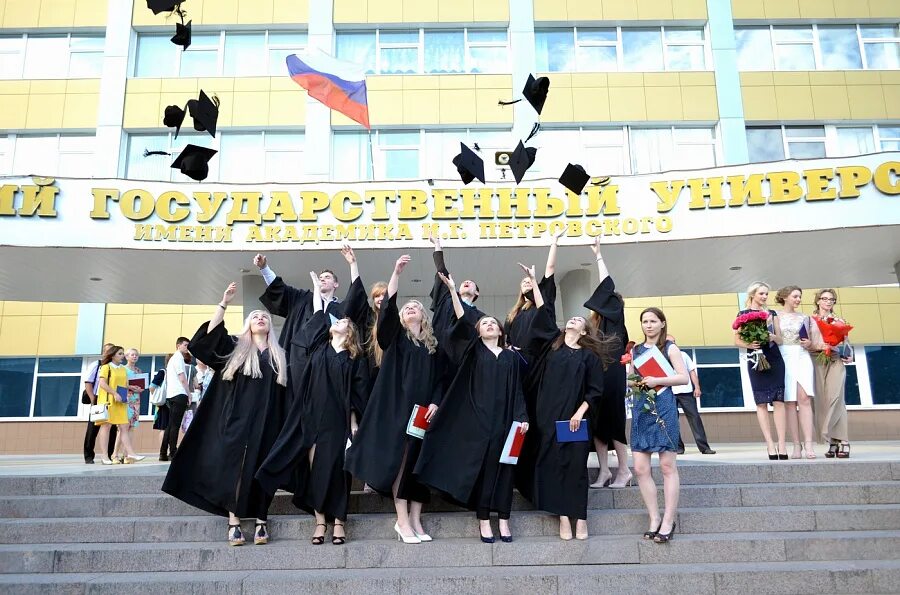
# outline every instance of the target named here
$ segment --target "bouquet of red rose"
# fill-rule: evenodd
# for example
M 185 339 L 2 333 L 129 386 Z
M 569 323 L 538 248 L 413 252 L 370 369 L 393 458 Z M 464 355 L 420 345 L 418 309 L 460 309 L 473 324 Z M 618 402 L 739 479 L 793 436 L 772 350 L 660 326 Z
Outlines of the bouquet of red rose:
M 732 328 L 737 331 L 741 340 L 748 344 L 756 342 L 762 344 L 769 344 L 768 312 L 752 310 L 738 316 L 733 323 Z M 769 370 L 771 367 L 761 349 L 756 349 L 747 354 L 747 359 L 753 363 L 752 369 L 759 371 Z
M 826 345 L 825 349 L 817 353 L 816 358 L 817 362 L 824 364 L 830 364 L 833 360 L 833 356 L 839 355 L 843 356 L 838 348 L 846 339 L 853 327 L 842 320 L 831 315 L 825 317 L 811 316 L 813 317 Z

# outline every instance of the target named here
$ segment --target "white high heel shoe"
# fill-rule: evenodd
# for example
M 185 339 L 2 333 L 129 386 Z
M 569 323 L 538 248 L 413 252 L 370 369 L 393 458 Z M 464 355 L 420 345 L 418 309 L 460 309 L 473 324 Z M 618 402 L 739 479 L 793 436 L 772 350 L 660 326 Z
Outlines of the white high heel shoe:
M 398 541 L 401 541 L 406 544 L 419 544 L 423 541 L 417 536 L 415 534 L 410 537 L 403 535 L 397 523 L 394 524 L 394 529 L 398 536 Z
M 416 536 L 422 543 L 426 542 L 430 542 L 434 540 L 432 538 L 429 534 L 425 533 L 419 533 L 414 530 L 414 532 Z

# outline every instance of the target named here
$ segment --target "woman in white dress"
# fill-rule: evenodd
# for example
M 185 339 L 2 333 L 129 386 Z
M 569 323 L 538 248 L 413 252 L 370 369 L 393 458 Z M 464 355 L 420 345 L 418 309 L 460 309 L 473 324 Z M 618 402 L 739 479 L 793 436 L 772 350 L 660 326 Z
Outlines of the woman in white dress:
M 792 459 L 800 459 L 805 447 L 807 460 L 816 458 L 813 441 L 813 412 L 811 399 L 814 395 L 814 371 L 812 358 L 808 350 L 811 346 L 809 335 L 811 322 L 809 317 L 798 311 L 802 298 L 802 290 L 796 286 L 786 286 L 777 291 L 776 302 L 784 307 L 778 314 L 784 342 L 779 346 L 785 365 L 785 400 L 787 416 L 787 427 L 793 443 Z M 800 443 L 800 433 L 803 438 L 803 444 Z M 802 333 L 806 338 L 801 338 Z

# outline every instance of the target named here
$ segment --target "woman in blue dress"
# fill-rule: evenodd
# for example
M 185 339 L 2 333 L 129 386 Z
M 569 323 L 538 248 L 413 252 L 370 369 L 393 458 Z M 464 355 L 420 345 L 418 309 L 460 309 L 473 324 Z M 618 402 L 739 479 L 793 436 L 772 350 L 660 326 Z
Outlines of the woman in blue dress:
M 670 387 L 687 384 L 688 377 L 680 351 L 674 343 L 666 340 L 667 330 L 666 317 L 660 309 L 651 307 L 642 311 L 640 317 L 644 340 L 642 344 L 634 345 L 631 356 L 636 359 L 645 352 L 655 347 L 663 354 L 675 372 L 675 376 L 663 377 L 644 376 L 640 382 L 643 388 L 656 390 L 655 400 L 648 400 L 646 391 L 636 390 L 633 403 L 631 437 L 635 473 L 644 503 L 649 513 L 649 529 L 643 536 L 658 543 L 667 543 L 674 535 L 680 484 L 676 463 L 676 453 L 679 442 L 679 426 L 676 399 Z M 651 474 L 651 457 L 654 452 L 658 453 L 664 485 L 665 512 L 660 518 L 656 486 Z M 636 372 L 632 363 L 629 367 L 629 374 Z M 629 385 L 638 390 L 634 382 L 629 381 Z

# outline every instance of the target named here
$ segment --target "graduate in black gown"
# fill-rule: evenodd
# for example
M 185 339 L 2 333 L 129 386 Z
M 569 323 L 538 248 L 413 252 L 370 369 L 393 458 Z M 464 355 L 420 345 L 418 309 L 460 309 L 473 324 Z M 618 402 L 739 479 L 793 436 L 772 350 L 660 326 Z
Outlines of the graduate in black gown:
M 501 538 L 504 542 L 512 541 L 509 523 L 514 483 L 514 465 L 500 463 L 503 448 L 514 421 L 523 422 L 520 431 L 524 434 L 529 428 L 520 378 L 519 356 L 504 347 L 502 326 L 493 316 L 483 316 L 473 325 L 468 319 L 452 278 L 439 274 L 452 300 L 456 319 L 441 346 L 447 354 L 456 373 L 425 436 L 415 472 L 422 482 L 446 494 L 455 501 L 476 512 L 482 541 L 488 543 L 494 541 L 489 519 L 491 512 L 498 512 Z
M 286 415 L 287 365 L 285 355 L 275 338 L 269 313 L 262 310 L 251 311 L 239 336 L 229 336 L 222 322 L 226 309 L 236 293 L 236 283 L 230 283 L 211 320 L 200 327 L 190 342 L 190 351 L 216 372 L 170 467 L 162 487 L 163 491 L 201 510 L 229 518 L 228 541 L 232 546 L 245 543 L 240 524 L 241 518 L 256 518 L 255 544 L 268 542 L 267 512 L 272 499 L 253 477 L 277 438 Z
M 627 442 L 625 433 L 626 421 L 625 405 L 626 385 L 626 374 L 624 365 L 619 362 L 629 341 L 624 316 L 624 299 L 615 290 L 615 285 L 600 252 L 600 237 L 591 246 L 597 263 L 600 283 L 584 306 L 594 313 L 591 317 L 592 326 L 600 331 L 602 337 L 614 337 L 618 339 L 616 347 L 610 354 L 613 359 L 605 371 L 603 395 L 591 410 L 590 420 L 594 445 L 600 464 L 600 472 L 597 480 L 591 487 L 623 488 L 631 484 L 633 475 L 628 466 Z M 618 466 L 614 482 L 608 463 L 608 450 L 616 451 Z
M 301 378 L 302 396 L 292 404 L 287 421 L 278 439 L 255 476 L 267 493 L 272 494 L 289 478 L 297 465 L 303 465 L 305 473 L 299 474 L 304 480 L 293 497 L 294 505 L 315 515 L 317 525 L 311 542 L 315 545 L 323 544 L 328 520 L 334 524 L 332 543 L 341 546 L 347 539 L 344 526 L 352 479 L 344 469 L 344 457 L 347 441 L 356 433 L 368 395 L 368 367 L 355 325 L 348 317 L 333 321 L 324 313 L 317 274 L 310 273 L 314 288 L 313 297 L 314 314 L 304 327 L 304 342 L 307 346 L 309 362 Z M 363 291 L 361 282 L 357 279 L 350 291 Z
M 516 471 L 516 485 L 524 497 L 532 502 L 536 508 L 558 515 L 560 519 L 559 534 L 561 539 L 569 540 L 573 538 L 571 519 L 576 519 L 575 535 L 577 539 L 587 539 L 588 459 L 592 446 L 590 439 L 582 442 L 557 442 L 557 421 L 567 421 L 569 429 L 574 432 L 589 421 L 583 419 L 587 411 L 595 406 L 603 391 L 604 381 L 603 364 L 609 361 L 610 340 L 599 341 L 585 317 L 575 316 L 569 319 L 562 331 L 556 326 L 554 306 L 550 303 L 543 303 L 542 295 L 535 293 L 536 313 L 526 334 L 527 343 L 522 349 L 531 365 L 524 386 L 529 415 L 533 425 L 527 436 Z
M 383 355 L 383 351 L 377 343 L 376 330 L 378 312 L 387 290 L 387 283 L 381 281 L 373 283 L 369 293 L 373 304 L 370 305 L 361 281 L 357 278 L 349 290 L 344 303 L 344 315 L 354 323 L 359 332 L 360 341 L 366 353 L 369 371 L 369 393 L 374 386 Z M 342 251 L 352 266 L 356 263 L 356 258 L 352 248 L 346 246 Z
M 432 324 L 439 343 L 449 331 L 456 319 L 450 293 L 439 275 L 450 276 L 444 260 L 444 252 L 438 237 L 434 235 L 429 237 L 434 246 L 433 256 L 436 272 L 430 296 L 432 300 L 431 307 L 433 314 Z M 457 293 L 462 303 L 465 315 L 470 322 L 474 324 L 485 314 L 474 305 L 479 295 L 479 289 L 474 280 L 465 280 L 458 288 Z
M 545 303 L 554 304 L 556 300 L 557 290 L 554 276 L 559 239 L 565 232 L 565 227 L 563 230 L 552 236 L 552 241 L 549 250 L 543 278 L 536 285 L 533 279 L 527 275 L 520 281 L 519 295 L 515 304 L 508 314 L 504 323 L 504 336 L 507 346 L 519 350 L 526 341 L 526 335 L 536 312 L 534 288 L 538 287 Z
M 414 405 L 428 407 L 432 415 L 440 398 L 437 353 L 438 345 L 422 304 L 415 300 L 408 301 L 400 308 L 396 305 L 400 274 L 410 261 L 409 255 L 403 255 L 396 262 L 387 290 L 387 299 L 382 302 L 377 325 L 377 341 L 384 352 L 380 370 L 356 436 L 346 454 L 345 468 L 354 476 L 382 494 L 393 496 L 398 519 L 393 529 L 404 543 L 418 543 L 431 540 L 422 527 L 421 518 L 422 505 L 430 499 L 429 489 L 411 475 L 421 449 L 421 440 L 407 435 L 406 430 Z

